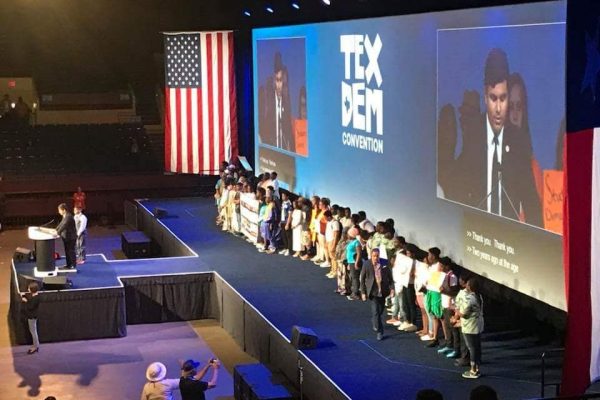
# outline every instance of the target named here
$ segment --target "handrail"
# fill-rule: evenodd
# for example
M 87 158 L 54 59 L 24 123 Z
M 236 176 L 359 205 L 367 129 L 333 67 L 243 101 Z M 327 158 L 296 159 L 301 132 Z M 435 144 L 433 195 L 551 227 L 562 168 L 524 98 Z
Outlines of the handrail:
M 541 398 L 545 398 L 545 386 L 555 386 L 555 396 L 558 396 L 560 388 L 560 382 L 546 383 L 545 373 L 546 371 L 546 356 L 550 354 L 563 353 L 565 348 L 555 348 L 553 349 L 549 349 L 545 351 L 541 354 L 541 375 L 540 379 L 541 389 Z

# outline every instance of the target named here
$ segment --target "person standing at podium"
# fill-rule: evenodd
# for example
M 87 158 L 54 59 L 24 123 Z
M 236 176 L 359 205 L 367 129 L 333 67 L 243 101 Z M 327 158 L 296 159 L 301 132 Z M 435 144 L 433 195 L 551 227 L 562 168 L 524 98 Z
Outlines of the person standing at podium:
M 56 234 L 61 237 L 64 245 L 66 261 L 66 269 L 76 269 L 76 255 L 75 250 L 77 238 L 77 232 L 75 222 L 73 215 L 69 212 L 65 203 L 61 203 L 58 207 L 58 213 L 62 216 L 62 220 L 56 228 Z

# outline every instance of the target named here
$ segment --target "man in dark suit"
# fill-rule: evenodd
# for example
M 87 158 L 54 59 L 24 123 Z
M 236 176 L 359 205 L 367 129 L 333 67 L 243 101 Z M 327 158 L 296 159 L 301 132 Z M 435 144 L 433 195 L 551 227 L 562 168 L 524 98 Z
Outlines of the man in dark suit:
M 373 330 L 377 332 L 377 340 L 383 340 L 383 328 L 382 315 L 385 308 L 385 299 L 390 295 L 394 296 L 394 283 L 391 271 L 387 266 L 381 264 L 379 255 L 380 255 L 379 249 L 376 248 L 371 251 L 371 259 L 364 262 L 360 275 L 360 283 L 362 300 L 366 301 L 367 299 L 371 300 L 372 322 Z
M 295 152 L 295 142 L 292 127 L 291 105 L 289 93 L 289 87 L 287 83 L 288 77 L 287 68 L 283 65 L 281 53 L 276 52 L 274 62 L 274 71 L 272 77 L 268 78 L 265 84 L 261 89 L 259 95 L 259 135 L 262 143 L 271 145 L 288 151 Z
M 485 111 L 482 115 L 479 109 L 479 94 L 473 90 L 465 92 L 463 103 L 459 109 L 460 115 L 459 119 L 463 135 L 462 151 L 454 163 L 447 164 L 443 168 L 448 176 L 447 182 L 440 182 L 444 191 L 444 197 L 491 213 L 543 227 L 542 220 L 541 205 L 535 189 L 535 183 L 531 165 L 531 149 L 526 142 L 526 136 L 508 120 L 508 85 L 509 69 L 507 56 L 502 49 L 492 49 L 487 56 L 484 75 L 484 95 Z M 445 106 L 442 110 L 439 127 L 447 127 L 455 132 L 440 132 L 439 144 L 449 143 L 450 148 L 456 140 L 448 139 L 456 136 L 455 125 L 444 119 L 454 118 L 454 113 Z M 438 149 L 438 154 L 452 154 L 454 149 Z
M 58 213 L 62 216 L 62 220 L 55 229 L 55 233 L 61 237 L 64 245 L 66 261 L 66 268 L 71 269 L 76 269 L 76 252 L 75 250 L 77 237 L 77 233 L 75 221 L 73 215 L 69 212 L 65 203 L 63 203 L 58 206 Z

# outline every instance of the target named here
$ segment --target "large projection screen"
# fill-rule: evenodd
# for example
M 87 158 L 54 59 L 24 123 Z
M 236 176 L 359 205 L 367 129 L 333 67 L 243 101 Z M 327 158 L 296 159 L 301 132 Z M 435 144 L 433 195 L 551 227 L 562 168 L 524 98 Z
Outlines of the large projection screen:
M 565 65 L 566 3 L 561 1 L 360 20 L 259 29 L 253 30 L 255 129 L 255 156 L 257 173 L 276 170 L 284 187 L 303 195 L 317 194 L 331 198 L 333 203 L 351 207 L 354 212 L 365 210 L 372 222 L 394 217 L 399 234 L 423 248 L 437 246 L 460 265 L 557 308 L 565 309 L 562 251 L 562 151 L 565 111 Z

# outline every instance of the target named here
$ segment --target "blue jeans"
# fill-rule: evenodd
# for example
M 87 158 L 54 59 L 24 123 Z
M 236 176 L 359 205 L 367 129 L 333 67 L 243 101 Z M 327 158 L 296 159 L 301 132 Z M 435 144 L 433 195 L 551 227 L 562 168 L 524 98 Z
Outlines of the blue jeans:
M 30 333 L 32 337 L 32 341 L 33 347 L 37 348 L 40 346 L 39 337 L 37 331 L 37 319 L 28 319 L 28 325 Z
M 396 292 L 394 297 L 393 295 L 392 300 L 392 317 L 401 320 L 406 320 L 406 317 L 404 312 L 403 303 L 403 293 L 402 289 L 400 292 Z

